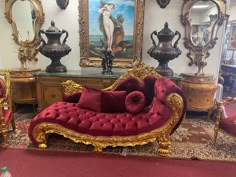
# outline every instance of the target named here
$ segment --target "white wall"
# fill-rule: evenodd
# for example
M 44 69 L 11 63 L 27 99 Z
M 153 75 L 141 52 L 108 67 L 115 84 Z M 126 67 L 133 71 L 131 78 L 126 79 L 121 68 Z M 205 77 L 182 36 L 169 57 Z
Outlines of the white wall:
M 151 58 L 146 52 L 152 45 L 149 35 L 155 30 L 159 31 L 163 28 L 166 21 L 169 23 L 169 28 L 173 31 L 178 30 L 182 35 L 181 39 L 178 46 L 182 50 L 182 54 L 178 58 L 173 60 L 169 62 L 169 66 L 173 69 L 175 73 L 179 74 L 180 73 L 195 73 L 198 67 L 194 66 L 189 67 L 188 62 L 190 61 L 186 55 L 188 51 L 183 45 L 184 39 L 183 41 L 184 35 L 184 26 L 180 23 L 180 18 L 183 1 L 181 0 L 177 0 L 171 1 L 169 5 L 164 9 L 159 8 L 155 0 L 149 0 L 151 1 L 146 1 L 145 14 L 144 38 L 143 55 L 143 60 L 147 63 L 151 65 L 157 66 L 158 62 Z M 206 74 L 207 73 L 214 74 L 217 78 L 219 68 L 221 52 L 222 41 L 223 31 L 223 27 L 221 27 L 218 34 L 218 40 L 216 45 L 214 49 L 210 50 L 210 57 L 206 59 L 208 63 L 204 70 Z
M 41 28 L 45 30 L 49 28 L 52 20 L 54 20 L 56 25 L 59 29 L 64 29 L 68 31 L 69 35 L 67 43 L 72 49 L 69 55 L 66 56 L 61 59 L 62 64 L 66 65 L 68 70 L 79 70 L 79 35 L 78 12 L 78 0 L 71 0 L 66 10 L 61 10 L 57 5 L 55 0 L 41 0 L 44 9 L 45 17 L 45 21 L 43 27 Z M 20 62 L 17 57 L 19 47 L 14 43 L 12 36 L 12 30 L 10 25 L 5 18 L 4 13 L 5 9 L 5 4 L 3 0 L 0 0 L 0 55 L 3 61 L 2 62 L 5 68 L 20 68 Z M 45 57 L 39 53 L 38 55 L 39 61 L 36 63 L 29 63 L 29 67 L 35 67 L 40 68 L 43 70 L 50 64 L 51 60 Z
M 197 66 L 188 67 L 188 63 L 190 60 L 186 57 L 187 51 L 183 45 L 184 27 L 180 22 L 180 18 L 183 0 L 172 0 L 168 6 L 164 9 L 161 9 L 155 0 L 146 0 L 145 12 L 144 27 L 143 56 L 143 61 L 149 65 L 158 66 L 158 62 L 152 58 L 147 54 L 147 50 L 152 46 L 150 35 L 154 30 L 160 31 L 164 26 L 165 21 L 169 23 L 169 28 L 173 31 L 177 30 L 183 35 L 178 46 L 182 51 L 182 55 L 175 59 L 169 62 L 169 66 L 178 74 L 188 72 L 193 73 L 197 71 Z M 69 35 L 67 43 L 72 49 L 69 55 L 62 58 L 61 61 L 66 66 L 68 70 L 80 70 L 79 63 L 80 54 L 79 47 L 79 36 L 78 13 L 78 0 L 71 0 L 66 10 L 61 10 L 57 5 L 55 0 L 42 0 L 45 16 L 45 22 L 42 28 L 47 29 L 50 25 L 50 21 L 54 20 L 58 29 L 68 29 Z M 4 16 L 4 1 L 2 0 L 0 2 L 0 56 L 3 60 L 2 62 L 5 68 L 9 68 L 20 67 L 20 63 L 17 58 L 17 54 L 18 46 L 15 45 L 11 35 L 11 27 L 6 20 Z M 210 52 L 210 56 L 207 60 L 208 64 L 205 68 L 205 73 L 211 73 L 217 76 L 220 62 L 222 38 L 223 34 L 223 28 L 221 27 L 218 34 L 219 39 L 216 46 Z M 44 70 L 51 60 L 38 53 L 39 62 L 28 65 L 31 67 L 38 67 Z M 175 38 L 173 42 L 177 39 Z

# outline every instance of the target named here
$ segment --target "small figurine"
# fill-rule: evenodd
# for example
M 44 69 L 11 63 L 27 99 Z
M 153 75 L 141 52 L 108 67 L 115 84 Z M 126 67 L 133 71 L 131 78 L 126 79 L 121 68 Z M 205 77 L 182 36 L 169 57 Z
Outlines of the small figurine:
M 102 54 L 101 59 L 102 57 L 102 67 L 103 69 L 102 74 L 113 74 L 112 69 L 112 67 L 114 56 L 111 51 L 103 51 Z
M 19 50 L 18 57 L 21 63 L 21 69 L 26 69 L 27 67 L 27 57 L 25 53 L 25 50 L 23 48 L 19 48 Z

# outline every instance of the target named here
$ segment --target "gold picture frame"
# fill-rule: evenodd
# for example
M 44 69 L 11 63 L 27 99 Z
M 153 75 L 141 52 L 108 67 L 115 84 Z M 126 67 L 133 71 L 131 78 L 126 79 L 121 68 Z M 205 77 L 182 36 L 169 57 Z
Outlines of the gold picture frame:
M 13 39 L 18 46 L 19 44 L 18 59 L 20 60 L 21 64 L 21 69 L 27 69 L 26 65 L 27 61 L 33 61 L 37 62 L 38 60 L 37 56 L 36 56 L 38 53 L 38 49 L 37 49 L 40 44 L 41 40 L 38 33 L 41 28 L 42 24 L 43 25 L 45 16 L 43 11 L 43 7 L 41 1 L 42 0 L 24 0 L 24 3 L 29 2 L 29 4 L 31 4 L 32 9 L 31 13 L 29 13 L 32 17 L 32 26 L 34 34 L 34 35 L 33 39 L 20 39 L 20 35 L 19 30 L 17 27 L 17 23 L 13 17 L 13 6 L 20 1 L 14 0 L 5 0 L 5 16 L 9 24 L 11 24 L 13 34 L 12 32 Z M 19 26 L 19 21 L 18 24 Z
M 102 59 L 97 55 L 91 56 L 91 49 L 91 40 L 89 32 L 90 32 L 89 25 L 90 23 L 92 29 L 92 27 L 93 23 L 89 22 L 89 17 L 91 17 L 91 9 L 94 9 L 94 4 L 103 2 L 105 1 L 97 0 L 78 0 L 79 2 L 79 19 L 80 53 L 80 66 L 83 67 L 101 67 L 101 61 Z M 116 57 L 116 53 L 115 55 L 114 53 L 115 57 L 113 61 L 113 67 L 122 68 L 130 68 L 135 66 L 141 62 L 142 54 L 143 33 L 144 13 L 144 8 L 145 0 L 133 0 L 133 10 L 134 8 L 133 17 L 134 17 L 133 22 L 133 27 L 132 42 L 129 43 L 132 48 L 132 50 L 130 46 L 128 50 L 133 52 L 129 53 L 128 57 Z M 98 12 L 99 8 L 98 9 L 92 13 L 97 13 L 97 20 L 99 16 Z M 89 2 L 94 1 L 91 3 L 93 6 L 93 8 L 89 8 Z M 123 20 L 131 20 L 127 18 Z M 97 25 L 98 30 L 99 29 L 99 25 Z M 112 1 L 113 0 L 108 1 L 111 3 Z M 116 7 L 120 8 L 119 7 L 118 4 Z M 122 2 L 121 0 L 120 3 Z

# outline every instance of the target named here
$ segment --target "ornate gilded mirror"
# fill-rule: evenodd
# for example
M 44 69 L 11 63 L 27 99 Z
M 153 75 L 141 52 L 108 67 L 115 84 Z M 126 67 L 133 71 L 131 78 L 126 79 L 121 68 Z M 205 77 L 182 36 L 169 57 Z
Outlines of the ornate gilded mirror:
M 184 45 L 190 51 L 186 54 L 190 59 L 189 66 L 192 66 L 194 64 L 198 66 L 198 70 L 197 70 L 196 74 L 204 74 L 203 69 L 207 64 L 206 60 L 209 56 L 209 49 L 211 49 L 215 46 L 217 39 L 217 33 L 219 28 L 223 23 L 227 16 L 226 13 L 226 4 L 225 0 L 185 0 L 182 9 L 181 21 L 185 28 L 185 40 Z
M 21 68 L 26 70 L 27 66 L 27 62 L 30 61 L 37 61 L 37 57 L 36 56 L 38 52 L 37 47 L 40 43 L 40 39 L 38 33 L 44 21 L 44 15 L 42 5 L 40 0 L 5 0 L 5 16 L 9 23 L 11 24 L 13 32 L 13 38 L 16 43 L 20 46 L 19 50 L 18 57 L 21 63 Z

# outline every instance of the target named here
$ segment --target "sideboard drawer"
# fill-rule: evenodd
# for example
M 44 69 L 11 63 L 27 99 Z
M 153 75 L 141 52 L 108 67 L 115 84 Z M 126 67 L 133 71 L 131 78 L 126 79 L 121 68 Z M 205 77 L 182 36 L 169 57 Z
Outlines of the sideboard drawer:
M 61 83 L 66 81 L 69 80 L 73 80 L 73 81 L 82 85 L 85 86 L 98 89 L 102 89 L 107 87 L 111 85 L 122 73 L 119 73 L 111 75 L 103 75 L 99 73 L 90 75 L 90 73 L 88 73 L 86 77 L 84 72 L 82 76 L 78 71 L 77 75 L 74 71 L 72 75 L 70 71 L 69 71 L 65 73 L 51 73 L 41 72 L 35 73 L 36 81 L 36 85 L 38 104 L 38 109 L 36 110 L 40 111 L 45 108 L 56 102 L 62 101 L 63 97 L 63 88 Z

